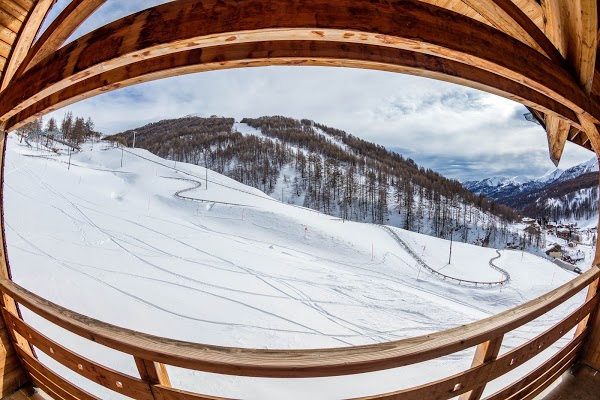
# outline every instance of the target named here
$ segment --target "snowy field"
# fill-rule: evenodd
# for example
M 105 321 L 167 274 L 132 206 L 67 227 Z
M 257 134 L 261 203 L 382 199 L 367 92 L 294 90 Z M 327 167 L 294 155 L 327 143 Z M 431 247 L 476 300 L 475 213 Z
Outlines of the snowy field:
M 28 148 L 9 135 L 5 171 L 5 210 L 8 251 L 15 282 L 60 305 L 110 323 L 157 335 L 191 341 L 237 347 L 286 349 L 348 346 L 396 340 L 434 332 L 482 319 L 536 298 L 577 276 L 529 253 L 502 250 L 495 264 L 510 273 L 512 279 L 504 288 L 469 288 L 441 281 L 420 267 L 386 230 L 374 225 L 350 222 L 279 202 L 261 192 L 201 167 L 163 160 L 141 149 L 116 149 L 102 143 L 84 145 L 82 151 L 73 155 L 68 169 L 68 155 Z M 347 377 L 290 380 L 229 377 L 168 367 L 174 387 L 220 396 L 238 398 L 335 399 L 382 393 L 429 382 L 469 368 L 473 349 L 429 362 L 392 370 Z M 447 265 L 449 241 L 393 229 L 430 267 L 455 278 L 478 281 L 500 280 L 503 276 L 487 264 L 497 254 L 495 250 L 454 242 L 451 265 Z M 133 376 L 139 376 L 132 358 L 79 338 L 23 310 L 25 319 L 50 337 L 85 356 Z M 541 333 L 584 301 L 584 292 L 566 304 L 505 337 L 502 353 Z M 38 352 L 42 361 L 78 385 L 106 400 L 122 396 L 91 383 Z M 488 386 L 487 394 L 509 382 L 503 377 Z M 519 373 L 540 363 L 548 351 L 519 369 Z M 559 347 L 571 338 L 571 332 L 558 342 Z

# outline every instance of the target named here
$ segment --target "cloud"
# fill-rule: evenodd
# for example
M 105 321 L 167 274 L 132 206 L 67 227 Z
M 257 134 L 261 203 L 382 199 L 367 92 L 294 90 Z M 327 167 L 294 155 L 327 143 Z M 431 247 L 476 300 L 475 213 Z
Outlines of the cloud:
M 282 115 L 298 118 L 308 118 L 346 131 L 360 137 L 402 152 L 424 166 L 458 179 L 474 179 L 493 175 L 508 176 L 518 175 L 533 176 L 541 175 L 554 166 L 549 160 L 545 133 L 541 127 L 525 120 L 523 116 L 527 111 L 522 105 L 490 94 L 452 84 L 419 77 L 384 72 L 342 68 L 308 67 L 263 67 L 209 72 L 150 82 L 109 93 L 81 102 L 54 113 L 59 120 L 67 109 L 78 115 L 92 116 L 98 129 L 106 133 L 113 133 L 158 120 L 193 114 L 233 116 L 238 119 L 266 115 Z M 84 33 L 114 19 L 166 1 L 154 0 L 108 0 L 97 14 L 83 25 L 74 36 Z M 574 145 L 568 145 L 560 166 L 564 168 L 588 160 L 593 154 Z M 66 0 L 59 0 L 56 6 L 63 7 Z

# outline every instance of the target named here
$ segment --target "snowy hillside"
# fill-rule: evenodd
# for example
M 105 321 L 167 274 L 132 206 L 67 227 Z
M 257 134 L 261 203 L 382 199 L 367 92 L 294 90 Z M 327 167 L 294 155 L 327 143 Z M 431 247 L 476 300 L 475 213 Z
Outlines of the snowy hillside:
M 199 166 L 164 160 L 141 149 L 130 150 L 87 143 L 70 160 L 67 151 L 30 148 L 9 134 L 5 170 L 5 212 L 8 249 L 14 281 L 28 289 L 66 307 L 110 323 L 166 337 L 219 345 L 260 348 L 300 348 L 333 347 L 383 342 L 422 335 L 478 320 L 531 300 L 577 276 L 541 258 L 523 252 L 486 248 L 455 242 L 452 248 L 452 263 L 448 264 L 449 241 L 393 228 L 390 232 L 376 225 L 348 221 L 275 200 L 266 194 Z M 472 350 L 414 366 L 348 377 L 292 380 L 228 377 L 167 367 L 174 387 L 233 398 L 328 399 L 376 394 L 428 382 L 470 367 Z M 134 376 L 138 374 L 132 358 L 76 337 L 24 310 L 24 317 L 48 336 L 87 357 Z M 505 337 L 502 353 L 541 333 L 584 300 L 583 292 L 551 314 L 536 320 Z M 65 369 L 40 353 L 41 361 L 103 399 L 122 398 Z M 503 279 L 503 274 L 489 265 L 491 260 L 512 278 L 507 284 L 492 288 L 460 285 L 436 278 L 430 269 L 461 280 L 492 282 Z M 555 346 L 517 370 L 533 369 Z M 488 384 L 488 393 L 501 387 L 514 373 Z M 569 333 L 556 344 L 561 347 L 573 335 Z
M 154 154 L 170 160 L 203 166 L 267 193 L 275 199 L 286 203 L 305 207 L 347 220 L 391 225 L 411 231 L 448 239 L 453 235 L 454 240 L 475 244 L 488 243 L 503 248 L 516 243 L 525 248 L 533 248 L 539 240 L 520 233 L 512 224 L 520 219 L 518 213 L 509 208 L 483 199 L 464 188 L 458 181 L 445 178 L 434 171 L 420 167 L 412 160 L 346 132 L 305 119 L 300 120 L 279 116 L 264 116 L 257 118 L 245 118 L 237 122 L 232 118 L 216 117 L 207 118 L 191 117 L 163 120 L 111 136 L 105 139 L 148 150 Z

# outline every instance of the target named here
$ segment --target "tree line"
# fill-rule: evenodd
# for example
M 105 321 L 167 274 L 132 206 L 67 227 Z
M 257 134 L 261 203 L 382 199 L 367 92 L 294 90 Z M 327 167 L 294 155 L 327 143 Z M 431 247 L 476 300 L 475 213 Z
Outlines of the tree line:
M 59 125 L 54 117 L 50 118 L 45 125 L 42 117 L 36 119 L 20 127 L 16 131 L 21 139 L 28 137 L 35 137 L 39 139 L 44 136 L 47 144 L 51 139 L 60 139 L 73 144 L 78 145 L 91 138 L 101 137 L 100 133 L 95 131 L 95 125 L 91 117 L 85 118 L 83 117 L 73 116 L 72 112 L 66 112 Z
M 235 119 L 216 117 L 206 118 L 192 117 L 164 120 L 108 137 L 132 146 L 135 135 L 136 147 L 144 148 L 163 158 L 201 165 L 272 195 L 276 186 L 285 185 L 307 207 L 346 219 L 383 224 L 393 219 L 402 228 L 444 237 L 455 233 L 455 239 L 468 240 L 469 230 L 476 226 L 482 227 L 482 240 L 512 240 L 509 225 L 520 217 L 516 211 L 468 191 L 457 181 L 446 178 L 430 169 L 419 167 L 413 160 L 347 133 L 306 119 L 297 120 L 280 116 L 254 118 L 245 118 L 241 122 L 260 131 L 261 135 L 243 134 L 234 129 Z

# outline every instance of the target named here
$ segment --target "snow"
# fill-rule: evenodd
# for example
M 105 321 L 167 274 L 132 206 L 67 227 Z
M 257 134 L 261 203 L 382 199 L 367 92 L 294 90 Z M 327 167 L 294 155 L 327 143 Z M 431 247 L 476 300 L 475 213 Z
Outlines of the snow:
M 161 336 L 216 345 L 258 348 L 302 348 L 335 347 L 385 342 L 427 334 L 479 320 L 529 301 L 577 276 L 533 254 L 504 250 L 494 264 L 510 273 L 511 281 L 504 287 L 492 289 L 466 287 L 440 280 L 420 267 L 387 231 L 375 225 L 346 221 L 286 203 L 290 187 L 278 180 L 274 196 L 284 188 L 284 203 L 202 167 L 163 160 L 141 149 L 116 149 L 103 144 L 87 145 L 72 156 L 70 169 L 65 151 L 55 155 L 25 147 L 9 134 L 6 158 L 5 205 L 7 243 L 14 280 L 29 290 L 73 310 L 113 324 Z M 333 399 L 387 392 L 436 380 L 470 367 L 473 349 L 417 365 L 355 376 L 291 380 L 231 377 L 167 367 L 174 386 L 216 396 L 235 398 Z M 396 229 L 392 229 L 432 268 L 456 278 L 485 281 L 501 279 L 501 274 L 487 265 L 497 251 L 454 241 L 451 262 L 448 266 L 449 241 Z M 72 335 L 23 309 L 24 318 L 49 337 L 87 357 L 128 374 L 138 376 L 132 358 Z M 505 336 L 503 352 L 539 334 L 583 302 L 583 292 L 557 310 Z M 122 396 L 93 384 L 38 352 L 41 361 L 73 382 L 106 400 Z M 509 383 L 504 377 L 489 384 L 488 393 Z M 532 369 L 541 362 L 539 355 L 524 368 Z M 561 347 L 569 337 L 569 333 L 556 344 Z

